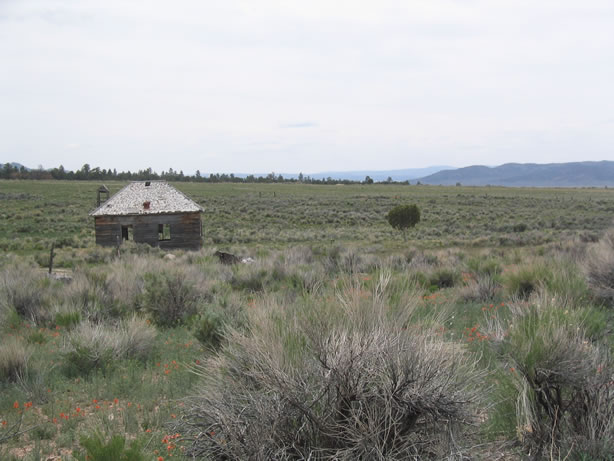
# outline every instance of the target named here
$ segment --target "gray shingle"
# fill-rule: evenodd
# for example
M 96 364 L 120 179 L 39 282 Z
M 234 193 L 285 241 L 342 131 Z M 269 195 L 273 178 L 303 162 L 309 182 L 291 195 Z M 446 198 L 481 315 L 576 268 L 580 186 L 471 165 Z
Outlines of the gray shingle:
M 163 181 L 147 181 L 150 185 L 146 187 L 146 181 L 140 182 L 133 182 L 127 185 L 99 207 L 90 213 L 90 216 L 144 215 L 153 214 L 165 214 L 187 212 L 202 212 L 203 208 L 172 186 Z M 145 204 L 149 202 L 148 209 Z

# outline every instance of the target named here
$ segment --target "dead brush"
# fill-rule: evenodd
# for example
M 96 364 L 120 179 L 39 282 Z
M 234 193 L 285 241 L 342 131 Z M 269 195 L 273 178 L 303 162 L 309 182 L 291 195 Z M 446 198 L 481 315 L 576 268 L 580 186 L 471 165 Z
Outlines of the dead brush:
M 484 377 L 472 355 L 440 340 L 420 323 L 413 323 L 418 294 L 410 292 L 402 302 L 391 302 L 395 294 L 389 271 L 381 270 L 373 289 L 367 291 L 356 277 L 346 277 L 334 296 L 322 293 L 287 306 L 272 296 L 264 296 L 260 305 L 251 310 L 251 330 L 246 334 L 231 331 L 226 347 L 201 368 L 202 381 L 197 395 L 186 400 L 187 412 L 175 429 L 191 440 L 188 455 L 213 459 L 416 459 L 428 456 L 442 459 L 461 450 L 453 441 L 463 440 L 458 431 L 475 417 L 474 409 L 481 397 L 479 384 Z

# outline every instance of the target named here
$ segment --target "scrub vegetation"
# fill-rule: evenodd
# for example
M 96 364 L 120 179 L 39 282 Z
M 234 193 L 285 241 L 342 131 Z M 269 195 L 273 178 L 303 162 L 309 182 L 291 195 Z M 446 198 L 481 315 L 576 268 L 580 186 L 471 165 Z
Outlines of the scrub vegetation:
M 118 249 L 94 247 L 92 222 L 88 218 L 98 184 L 84 182 L 0 181 L 0 459 L 123 460 L 214 459 L 345 459 L 608 460 L 614 451 L 614 364 L 613 360 L 614 240 L 609 230 L 614 209 L 614 192 L 602 189 L 554 190 L 383 185 L 315 186 L 296 184 L 180 184 L 176 186 L 206 208 L 204 248 L 197 252 L 176 251 L 170 260 L 160 249 L 128 243 Z M 394 205 L 417 203 L 422 218 L 404 240 L 385 218 Z M 219 250 L 254 259 L 249 264 L 222 265 L 214 255 Z M 45 271 L 52 242 L 56 244 L 56 277 L 49 277 Z M 114 193 L 122 184 L 106 184 Z

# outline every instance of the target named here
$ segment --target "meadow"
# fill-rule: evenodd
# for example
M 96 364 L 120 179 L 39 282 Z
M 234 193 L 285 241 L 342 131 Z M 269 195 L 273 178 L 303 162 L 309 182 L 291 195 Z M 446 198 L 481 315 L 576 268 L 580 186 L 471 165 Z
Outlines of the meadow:
M 607 189 L 527 189 L 389 185 L 217 184 L 181 183 L 173 184 L 204 207 L 204 248 L 197 252 L 176 251 L 172 260 L 158 249 L 130 243 L 118 250 L 94 246 L 93 220 L 86 215 L 94 207 L 98 183 L 71 181 L 0 181 L 0 459 L 164 460 L 169 459 L 565 459 L 591 460 L 612 459 L 614 448 L 614 363 L 611 357 L 614 293 L 614 237 L 610 230 L 614 208 L 614 191 Z M 395 204 L 416 203 L 422 211 L 422 221 L 408 233 L 407 241 L 386 223 L 386 214 Z M 218 249 L 256 260 L 253 264 L 221 265 L 213 254 Z M 49 278 L 45 272 L 52 243 L 56 248 L 55 266 L 72 280 Z M 109 183 L 112 193 L 124 184 Z

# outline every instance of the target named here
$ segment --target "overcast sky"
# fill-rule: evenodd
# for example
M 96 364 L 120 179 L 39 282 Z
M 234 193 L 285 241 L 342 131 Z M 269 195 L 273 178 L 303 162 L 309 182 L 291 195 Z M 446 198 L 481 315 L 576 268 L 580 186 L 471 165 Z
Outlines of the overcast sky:
M 170 168 L 187 172 L 314 172 L 336 170 L 381 170 L 443 165 L 461 166 L 513 162 L 561 162 L 587 160 L 614 160 L 614 2 L 610 0 L 370 0 L 217 0 L 0 0 L 0 161 L 15 161 L 30 166 L 80 168 L 85 162 L 97 167 L 135 170 L 150 167 L 158 171 Z

